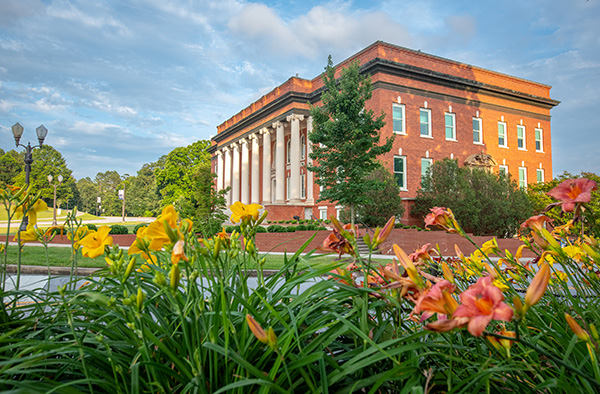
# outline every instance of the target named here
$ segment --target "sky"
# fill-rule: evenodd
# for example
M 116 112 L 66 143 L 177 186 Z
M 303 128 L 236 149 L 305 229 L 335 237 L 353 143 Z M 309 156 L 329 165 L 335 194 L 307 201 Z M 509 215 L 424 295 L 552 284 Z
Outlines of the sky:
M 17 121 L 26 128 L 21 143 L 36 142 L 35 129 L 43 123 L 49 131 L 45 142 L 61 151 L 76 179 L 111 170 L 134 176 L 144 163 L 152 163 L 175 148 L 215 136 L 217 126 L 295 74 L 311 80 L 323 71 L 330 53 L 336 64 L 378 40 L 553 86 L 549 95 L 562 103 L 551 110 L 552 143 L 554 176 L 566 170 L 575 174 L 585 171 L 600 173 L 600 109 L 600 0 L 394 1 L 321 1 L 305 0 L 250 2 L 235 0 L 0 0 L 0 149 L 15 149 L 11 128 Z

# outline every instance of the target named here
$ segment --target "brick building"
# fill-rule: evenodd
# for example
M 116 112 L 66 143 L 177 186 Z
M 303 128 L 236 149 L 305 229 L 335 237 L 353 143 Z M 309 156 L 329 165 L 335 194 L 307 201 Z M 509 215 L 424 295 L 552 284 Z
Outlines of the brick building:
M 416 195 L 422 175 L 435 160 L 454 158 L 462 164 L 487 166 L 496 171 L 508 173 L 523 186 L 552 178 L 550 110 L 560 102 L 550 98 L 550 86 L 526 80 L 378 41 L 336 66 L 338 72 L 356 58 L 360 62 L 361 72 L 372 76 L 373 94 L 367 106 L 377 114 L 383 110 L 386 114 L 386 125 L 381 130 L 382 139 L 395 133 L 394 145 L 391 152 L 379 158 L 395 176 L 402 190 L 401 195 L 407 206 Z M 295 216 L 326 218 L 342 208 L 327 202 L 318 202 L 319 189 L 311 172 L 306 169 L 312 144 L 306 139 L 313 127 L 308 104 L 318 105 L 323 88 L 321 75 L 311 80 L 293 77 L 218 126 L 211 148 L 213 170 L 217 175 L 217 188 L 231 187 L 227 202 L 258 203 L 268 208 L 270 220 L 291 219 Z M 404 221 L 409 221 L 407 208 Z

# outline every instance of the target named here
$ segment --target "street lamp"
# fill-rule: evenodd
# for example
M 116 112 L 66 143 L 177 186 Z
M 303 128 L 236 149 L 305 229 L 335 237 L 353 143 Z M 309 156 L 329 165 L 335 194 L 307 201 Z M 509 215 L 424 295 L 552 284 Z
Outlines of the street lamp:
M 25 179 L 27 189 L 30 183 L 29 178 L 31 169 L 31 165 L 33 161 L 32 153 L 33 149 L 37 147 L 42 148 L 44 140 L 47 135 L 48 131 L 42 124 L 36 130 L 37 138 L 38 136 L 39 145 L 31 146 L 30 142 L 27 143 L 27 146 L 19 143 L 25 129 L 18 122 L 12 126 L 12 131 L 15 141 L 17 147 L 21 146 L 26 149 L 25 154 L 24 163 L 25 161 Z M 28 218 L 29 217 L 25 216 L 20 229 L 22 231 L 26 231 L 28 223 Z M 25 206 L 22 212 L 25 212 L 26 208 Z
M 56 212 L 56 198 L 57 186 L 58 186 L 56 182 L 52 183 L 53 177 L 52 175 L 48 175 L 47 179 L 48 179 L 50 185 L 54 187 L 53 209 L 53 221 L 52 225 L 57 227 Z M 58 184 L 62 183 L 63 179 L 62 175 L 59 175 L 57 179 L 58 179 Z

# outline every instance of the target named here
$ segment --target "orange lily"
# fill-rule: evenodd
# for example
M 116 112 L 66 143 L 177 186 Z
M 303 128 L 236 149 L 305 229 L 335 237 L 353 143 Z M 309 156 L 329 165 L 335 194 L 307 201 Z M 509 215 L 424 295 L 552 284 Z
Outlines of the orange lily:
M 548 263 L 543 263 L 540 268 L 538 272 L 532 280 L 527 290 L 524 302 L 523 310 L 523 314 L 532 306 L 536 304 L 541 298 L 545 292 L 547 288 L 550 277 L 550 269 Z

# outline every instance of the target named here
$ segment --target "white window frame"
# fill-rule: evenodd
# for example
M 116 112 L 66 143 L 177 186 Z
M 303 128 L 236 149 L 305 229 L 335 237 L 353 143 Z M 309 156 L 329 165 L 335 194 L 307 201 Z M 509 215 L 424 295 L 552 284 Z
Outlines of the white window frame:
M 527 189 L 527 167 L 519 167 L 519 187 L 525 190 Z M 523 173 L 524 177 L 524 179 L 521 178 L 521 174 Z
M 445 126 L 444 131 L 445 135 L 445 139 L 449 141 L 457 141 L 456 134 L 456 117 L 454 113 L 449 112 L 445 112 L 444 117 L 444 121 Z M 452 135 L 449 139 L 447 132 L 448 127 L 449 127 L 446 121 L 446 120 L 447 115 L 451 117 L 451 124 L 450 126 L 452 130 Z
M 474 144 L 483 145 L 483 126 L 482 119 L 478 117 L 473 117 L 473 127 L 477 122 L 480 129 L 476 131 L 474 127 L 473 128 L 473 142 Z M 478 141 L 475 140 L 475 133 L 477 133 L 478 137 Z
M 509 173 L 508 166 L 506 165 L 499 165 L 499 172 L 500 176 L 502 171 L 503 171 L 505 176 L 509 177 Z
M 288 176 L 286 178 L 286 200 L 290 200 L 290 194 L 291 196 L 290 190 L 291 178 L 292 177 Z
M 302 134 L 300 138 L 301 138 L 301 160 L 304 160 L 306 157 L 306 135 L 304 134 Z
M 536 177 L 537 183 L 541 183 L 545 182 L 545 170 L 543 169 L 538 168 L 537 170 L 536 168 Z M 540 173 L 541 175 L 541 181 L 540 178 Z
M 338 205 L 335 206 L 336 214 L 336 218 L 339 222 L 340 219 L 340 216 L 344 206 Z
M 427 108 L 420 108 L 419 116 L 420 126 L 419 131 L 420 137 L 425 138 L 433 138 L 432 135 L 432 116 L 431 109 Z M 421 116 L 422 112 L 427 114 L 428 123 L 426 123 L 427 127 L 427 134 L 426 135 L 422 134 L 422 127 L 424 124 L 421 120 Z
M 286 164 L 290 164 L 291 162 L 291 139 L 288 139 L 286 145 Z
M 403 184 L 399 185 L 401 190 L 406 191 L 407 189 L 407 161 L 406 156 L 395 155 L 394 158 L 393 166 L 392 171 L 394 175 L 395 180 L 396 178 L 396 173 L 403 174 Z M 396 159 L 402 159 L 403 166 L 402 171 L 396 171 Z
M 301 176 L 301 199 L 306 199 L 306 174 L 302 173 Z
M 535 136 L 535 144 L 536 152 L 544 152 L 543 139 L 543 129 L 539 128 L 536 128 L 534 132 L 535 133 L 534 138 Z M 539 139 L 537 139 L 537 135 L 539 131 Z M 538 141 L 539 143 L 539 150 L 538 147 Z
M 427 168 L 428 169 L 432 166 L 433 162 L 433 159 L 431 158 L 421 158 L 421 182 L 422 182 L 425 175 L 426 175 L 426 171 L 424 171 L 424 163 L 428 163 Z
M 392 124 L 393 132 L 396 134 L 406 135 L 406 127 L 405 114 L 406 116 L 405 109 L 405 105 L 403 104 L 393 103 L 392 114 L 392 120 L 393 118 Z M 394 127 L 395 121 L 399 120 L 394 117 L 394 110 L 398 108 L 401 112 L 401 117 L 400 121 L 402 131 L 395 130 L 397 129 Z
M 319 216 L 320 220 L 326 220 L 328 219 L 327 214 L 327 207 L 325 206 L 323 207 L 318 207 L 319 211 Z
M 520 150 L 527 150 L 526 147 L 526 129 L 524 125 L 517 125 L 517 148 Z M 522 131 L 522 138 L 518 136 L 521 129 Z M 522 141 L 522 147 L 519 147 L 519 145 Z
M 504 122 L 500 121 L 499 123 L 498 121 L 498 146 L 504 148 L 508 148 L 507 133 L 507 126 L 506 122 Z M 500 127 L 503 126 L 503 143 L 500 142 Z

